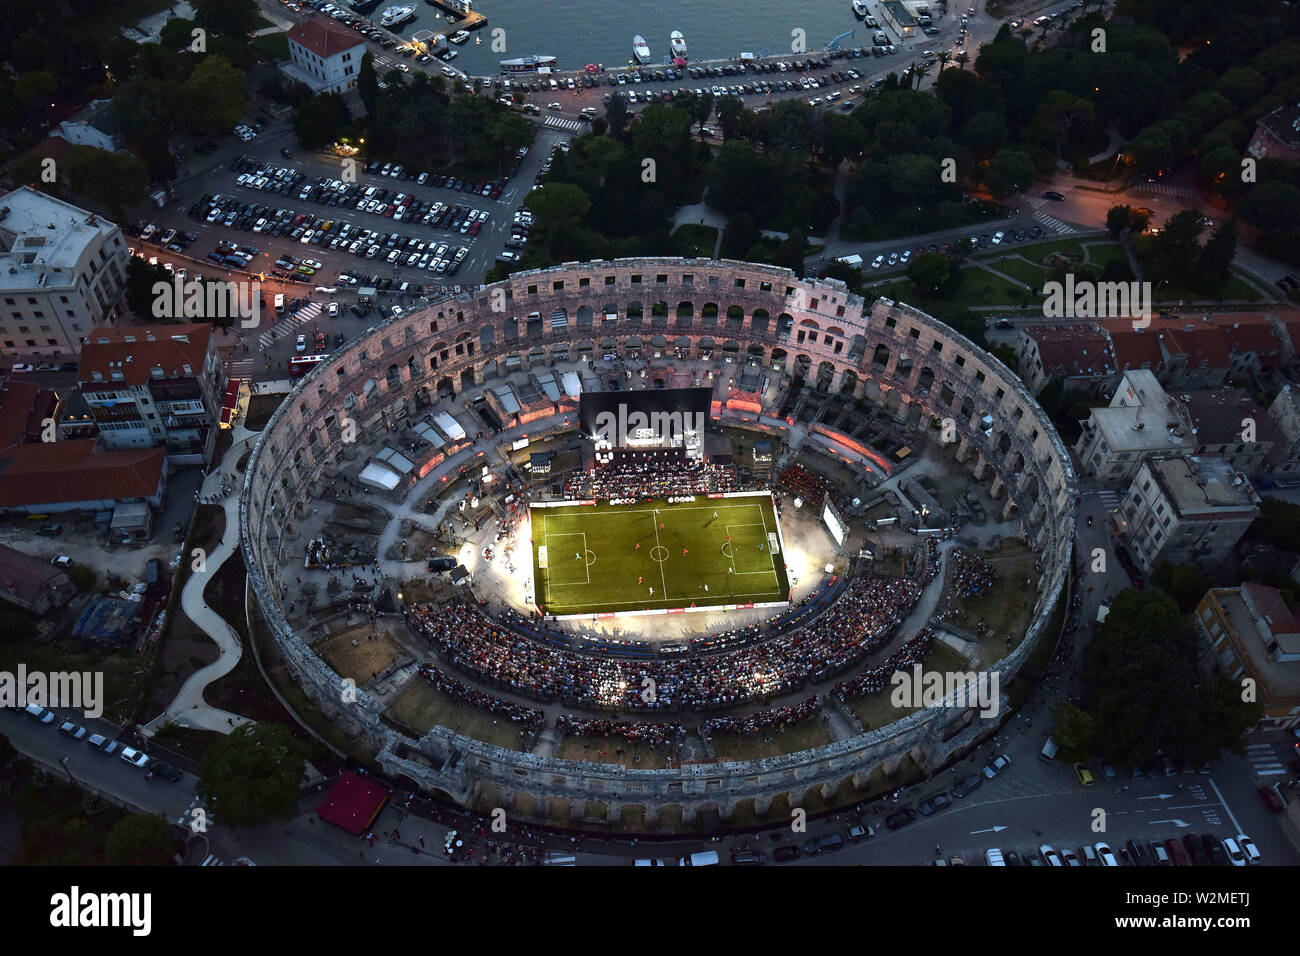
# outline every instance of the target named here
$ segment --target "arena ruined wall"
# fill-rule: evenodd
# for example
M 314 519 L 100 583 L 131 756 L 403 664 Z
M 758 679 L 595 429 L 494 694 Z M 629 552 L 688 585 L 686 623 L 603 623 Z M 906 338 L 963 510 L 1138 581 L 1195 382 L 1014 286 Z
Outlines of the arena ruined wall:
M 1025 640 L 993 666 L 1004 688 L 1046 634 L 1054 607 L 1067 586 L 1075 521 L 1076 480 L 1066 449 L 1045 413 L 1013 371 L 945 324 L 905 304 L 883 299 L 869 307 L 837 280 L 799 279 L 788 269 L 736 261 L 664 258 L 567 263 L 436 300 L 420 310 L 392 318 L 355 339 L 303 379 L 273 415 L 253 449 L 240 493 L 240 533 L 252 596 L 294 678 L 332 721 L 376 751 L 383 769 L 467 805 L 487 801 L 527 813 L 615 818 L 628 807 L 640 807 L 649 826 L 676 805 L 687 822 L 710 807 L 727 820 L 740 802 L 750 800 L 761 814 L 776 800 L 798 807 L 815 791 L 827 799 L 847 782 L 860 789 L 877 770 L 891 771 L 907 760 L 932 770 L 992 725 L 969 708 L 926 708 L 890 725 L 827 746 L 769 759 L 647 770 L 543 757 L 506 750 L 437 727 L 415 742 L 384 723 L 376 699 L 344 682 L 289 626 L 280 603 L 288 588 L 279 571 L 287 549 L 299 547 L 294 522 L 311 511 L 311 501 L 356 453 L 344 437 L 346 424 L 371 431 L 503 376 L 569 359 L 613 354 L 753 364 L 779 374 L 786 383 L 877 403 L 900 419 L 928 427 L 1002 506 L 1002 518 L 1019 520 L 1024 541 L 1037 552 L 1040 583 Z

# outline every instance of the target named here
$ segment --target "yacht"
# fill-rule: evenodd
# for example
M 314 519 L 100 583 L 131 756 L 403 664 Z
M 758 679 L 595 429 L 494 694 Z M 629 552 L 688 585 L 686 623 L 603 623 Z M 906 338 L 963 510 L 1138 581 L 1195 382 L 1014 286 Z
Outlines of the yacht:
M 470 37 L 469 31 L 465 30 L 461 30 L 449 38 L 449 42 L 457 44 L 464 44 Z
M 500 61 L 501 73 L 510 74 L 549 73 L 557 70 L 557 57 L 541 55 L 510 59 Z
M 398 27 L 408 22 L 415 17 L 417 8 L 413 5 L 395 5 L 387 8 L 382 12 L 380 26 L 390 29 Z
M 672 53 L 675 57 L 685 58 L 687 55 L 687 46 L 683 35 L 680 31 L 674 30 L 670 36 L 670 45 Z
M 648 64 L 651 59 L 650 50 L 643 37 L 636 35 L 633 40 L 633 48 L 635 57 L 638 63 L 643 64 Z
M 381 17 L 381 26 L 390 29 L 395 29 L 413 20 L 416 15 L 416 8 L 412 5 L 399 5 L 386 8 Z
M 865 0 L 852 0 L 852 8 L 854 13 L 859 19 L 863 19 L 867 16 L 868 10 Z

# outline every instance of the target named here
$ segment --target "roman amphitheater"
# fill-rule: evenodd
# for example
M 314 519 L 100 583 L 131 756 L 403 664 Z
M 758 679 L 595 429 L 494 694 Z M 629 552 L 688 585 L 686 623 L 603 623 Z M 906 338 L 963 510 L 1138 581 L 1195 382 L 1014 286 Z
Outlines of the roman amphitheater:
M 302 380 L 273 414 L 246 464 L 239 517 L 252 614 L 277 665 L 352 742 L 391 777 L 457 803 L 575 826 L 617 826 L 640 832 L 747 824 L 845 803 L 922 778 L 993 734 L 1007 715 L 1007 691 L 1022 666 L 1054 645 L 1070 578 L 1076 482 L 1065 448 L 1043 412 L 1012 371 L 951 328 L 906 305 L 882 299 L 868 309 L 838 281 L 799 279 L 785 269 L 728 260 L 638 259 L 576 263 L 530 272 L 393 317 L 339 350 Z M 769 488 L 782 515 L 793 592 L 787 606 L 582 621 L 550 621 L 532 605 L 527 507 L 545 499 L 600 496 L 575 449 L 578 391 L 693 387 L 712 389 L 707 465 L 677 477 L 682 495 Z M 957 704 L 889 709 L 888 676 L 924 660 L 930 670 L 997 673 L 1004 700 L 995 718 Z M 822 498 L 843 517 L 842 542 L 824 530 Z M 459 566 L 450 574 L 426 571 L 430 554 L 451 554 Z

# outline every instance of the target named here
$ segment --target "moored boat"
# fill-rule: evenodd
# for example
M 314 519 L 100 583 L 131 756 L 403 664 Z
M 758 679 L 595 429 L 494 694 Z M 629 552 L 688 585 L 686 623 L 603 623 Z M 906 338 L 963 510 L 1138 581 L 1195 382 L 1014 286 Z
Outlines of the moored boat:
M 643 64 L 648 64 L 651 59 L 650 49 L 642 36 L 638 35 L 633 38 L 633 49 L 634 55 L 638 63 Z
M 683 35 L 680 31 L 674 30 L 670 35 L 670 47 L 674 57 L 685 58 L 687 55 L 687 46 Z

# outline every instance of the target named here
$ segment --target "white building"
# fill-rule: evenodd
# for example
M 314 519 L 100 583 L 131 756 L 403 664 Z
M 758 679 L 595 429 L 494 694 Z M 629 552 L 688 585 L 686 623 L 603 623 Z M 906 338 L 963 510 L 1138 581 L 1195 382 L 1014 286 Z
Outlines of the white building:
M 76 356 L 85 337 L 111 320 L 123 297 L 129 251 L 118 226 L 72 205 L 24 186 L 0 198 L 0 313 L 0 343 L 6 356 L 14 360 Z
M 1238 540 L 1260 514 L 1259 499 L 1248 479 L 1222 458 L 1174 457 L 1143 460 L 1115 515 L 1117 529 L 1138 569 L 1147 575 L 1161 562 L 1200 564 L 1209 567 L 1225 564 Z
M 364 40 L 329 17 L 315 16 L 293 26 L 287 34 L 291 62 L 285 68 L 286 73 L 308 85 L 315 93 L 328 92 L 342 93 L 355 87 L 365 46 Z

